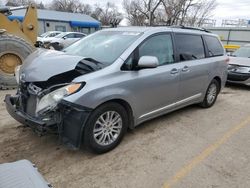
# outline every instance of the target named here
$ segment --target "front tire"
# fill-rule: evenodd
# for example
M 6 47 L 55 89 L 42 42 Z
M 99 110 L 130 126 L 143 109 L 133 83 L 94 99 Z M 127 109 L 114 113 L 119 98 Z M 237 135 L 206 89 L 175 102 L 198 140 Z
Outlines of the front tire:
M 106 103 L 102 105 L 93 111 L 90 116 L 86 124 L 84 131 L 84 144 L 87 149 L 99 154 L 107 152 L 115 148 L 121 141 L 123 137 L 127 130 L 128 124 L 128 115 L 124 107 L 117 103 L 111 102 L 110 103 Z
M 207 89 L 205 97 L 203 101 L 200 105 L 201 107 L 205 108 L 209 108 L 213 106 L 216 101 L 218 95 L 220 90 L 220 85 L 218 81 L 214 79 L 213 79 L 209 85 Z

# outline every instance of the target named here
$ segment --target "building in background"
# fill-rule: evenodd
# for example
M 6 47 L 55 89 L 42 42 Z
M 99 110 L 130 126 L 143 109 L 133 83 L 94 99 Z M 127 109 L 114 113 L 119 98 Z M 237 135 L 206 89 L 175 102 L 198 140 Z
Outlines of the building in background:
M 220 38 L 223 44 L 226 45 L 232 45 L 232 44 L 236 45 L 240 45 L 240 46 L 245 44 L 249 44 L 250 42 L 250 27 L 207 27 L 206 29 L 212 32 L 213 33 L 217 34 Z
M 82 32 L 86 34 L 88 34 L 92 33 L 97 30 L 101 27 L 101 23 L 93 18 L 87 15 L 78 13 L 74 13 L 62 12 L 50 10 L 46 10 L 38 9 L 39 35 L 48 31 L 61 31 L 66 32 L 73 31 Z M 25 15 L 26 10 L 15 10 L 17 11 L 13 11 L 13 13 L 9 18 L 10 20 L 17 19 L 20 21 L 22 21 Z
M 221 21 L 221 24 L 216 24 L 219 22 L 214 21 L 214 24 L 211 24 L 203 25 L 206 29 L 211 31 L 211 32 L 216 34 L 219 35 L 220 38 L 224 45 L 232 45 L 232 48 L 234 45 L 238 45 L 241 46 L 245 44 L 249 44 L 250 42 L 250 20 L 244 19 L 237 19 L 233 20 L 225 19 Z M 212 23 L 213 21 L 211 20 L 210 22 Z

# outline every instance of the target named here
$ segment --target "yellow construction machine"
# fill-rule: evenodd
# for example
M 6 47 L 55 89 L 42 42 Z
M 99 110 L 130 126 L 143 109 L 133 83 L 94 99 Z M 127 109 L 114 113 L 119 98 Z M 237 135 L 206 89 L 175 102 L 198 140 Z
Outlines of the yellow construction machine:
M 15 68 L 19 65 L 21 65 L 26 57 L 35 50 L 35 44 L 37 40 L 38 29 L 37 8 L 32 4 L 28 6 L 14 7 L 6 7 L 0 8 L 0 89 L 8 89 L 16 87 L 16 81 L 14 76 Z M 13 13 L 11 12 L 20 9 L 27 9 L 23 21 L 21 22 L 17 20 L 10 21 L 8 17 Z

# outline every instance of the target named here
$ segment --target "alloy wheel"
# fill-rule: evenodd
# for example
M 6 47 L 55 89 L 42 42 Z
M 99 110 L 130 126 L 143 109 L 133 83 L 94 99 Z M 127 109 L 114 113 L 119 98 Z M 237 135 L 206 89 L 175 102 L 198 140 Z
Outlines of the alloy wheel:
M 114 111 L 108 111 L 99 116 L 94 126 L 93 132 L 94 136 L 94 140 L 100 145 L 104 146 L 109 145 L 116 141 L 119 136 L 120 135 L 123 124 L 120 114 Z
M 209 88 L 208 91 L 207 96 L 207 100 L 208 104 L 212 104 L 216 98 L 217 92 L 217 88 L 216 84 L 212 83 Z

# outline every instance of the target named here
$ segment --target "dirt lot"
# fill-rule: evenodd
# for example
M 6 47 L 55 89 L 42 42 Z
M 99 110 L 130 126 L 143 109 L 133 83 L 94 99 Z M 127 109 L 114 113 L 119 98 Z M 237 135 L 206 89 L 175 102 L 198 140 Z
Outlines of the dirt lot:
M 146 188 L 159 187 L 177 187 L 194 188 L 207 187 L 211 188 L 220 187 L 235 187 L 246 188 L 250 187 L 250 92 L 250 88 L 231 86 L 224 89 L 215 106 L 209 109 L 202 109 L 196 106 L 189 107 L 145 123 L 134 130 L 129 132 L 121 144 L 114 150 L 106 154 L 100 155 L 96 155 L 83 151 L 71 151 L 64 146 L 59 144 L 55 136 L 49 136 L 39 137 L 28 128 L 25 128 L 10 117 L 5 110 L 3 100 L 5 93 L 14 93 L 14 91 L 0 91 L 0 163 L 16 161 L 22 159 L 26 159 L 30 160 L 37 165 L 40 171 L 51 184 L 56 188 L 105 187 L 142 187 Z

